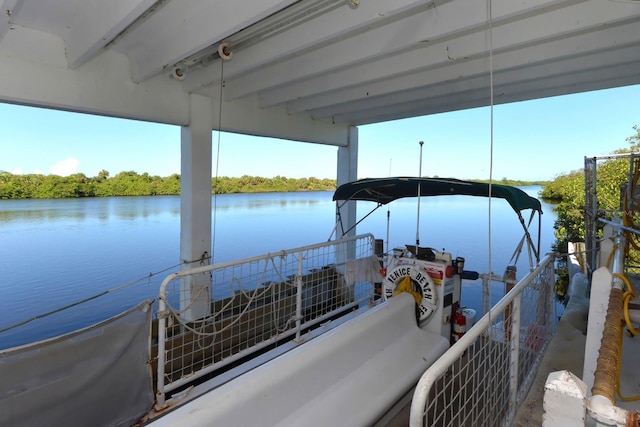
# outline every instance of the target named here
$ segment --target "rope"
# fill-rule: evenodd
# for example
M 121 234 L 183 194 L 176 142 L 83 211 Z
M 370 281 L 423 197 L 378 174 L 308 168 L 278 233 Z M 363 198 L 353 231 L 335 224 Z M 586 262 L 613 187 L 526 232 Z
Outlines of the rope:
M 145 280 L 147 281 L 153 277 L 170 270 L 178 268 L 181 264 L 177 264 L 158 271 L 154 273 L 152 272 L 145 276 L 104 291 L 89 297 L 74 302 L 59 308 L 40 314 L 34 316 L 30 318 L 0 329 L 0 333 L 8 331 L 24 325 L 33 321 L 44 318 L 63 311 L 80 305 L 111 293 L 118 291 L 136 284 Z M 203 260 L 200 259 L 192 261 L 185 261 L 185 263 L 191 263 L 200 262 Z
M 622 305 L 623 294 L 621 289 L 614 287 L 611 291 L 604 328 L 601 346 L 599 356 L 597 360 L 597 366 L 594 376 L 594 385 L 592 389 L 592 394 L 602 396 L 608 398 L 615 406 L 615 392 L 618 375 L 617 368 L 619 361 L 618 355 L 621 348 L 620 336 L 622 332 L 622 324 L 620 320 L 622 315 Z
M 637 298 L 638 294 L 630 281 L 626 275 L 615 273 L 614 276 L 620 279 L 624 282 L 628 289 L 623 293 L 623 312 L 626 325 L 632 337 L 639 334 L 640 332 L 635 329 L 631 321 L 629 314 L 629 301 L 633 298 Z
M 632 337 L 638 334 L 638 332 L 633 326 L 629 314 L 629 302 L 631 298 L 635 298 L 638 296 L 633 286 L 627 277 L 624 275 L 616 273 L 614 276 L 620 278 L 626 284 L 627 288 L 623 295 L 623 307 L 624 319 L 630 335 Z M 632 397 L 626 397 L 622 395 L 620 378 L 621 374 L 622 359 L 623 329 L 621 328 L 619 336 L 619 357 L 617 358 L 616 371 L 616 392 L 620 399 L 625 402 L 637 401 L 640 400 L 640 394 Z
M 596 375 L 592 392 L 607 397 L 614 405 L 616 393 L 621 401 L 628 402 L 640 400 L 640 395 L 628 397 L 622 395 L 620 378 L 621 374 L 623 337 L 624 329 L 620 320 L 623 316 L 631 338 L 639 333 L 633 326 L 629 314 L 629 300 L 637 297 L 636 290 L 626 275 L 615 273 L 613 276 L 623 281 L 627 288 L 625 292 L 616 287 L 612 288 L 608 306 L 599 358 L 597 364 Z M 613 388 L 615 384 L 615 394 Z
M 616 368 L 616 392 L 620 400 L 625 402 L 629 402 L 636 401 L 640 400 L 640 394 L 632 397 L 626 397 L 622 395 L 620 380 L 621 372 L 622 358 L 622 354 L 620 351 L 620 355 L 618 358 Z M 623 343 L 623 338 L 622 327 L 619 336 L 619 345 L 621 350 Z
M 175 309 L 166 298 L 160 297 L 164 300 L 167 309 L 180 325 L 185 329 L 200 337 L 215 337 L 219 334 L 224 332 L 236 324 L 251 307 L 255 300 L 261 298 L 270 291 L 273 291 L 275 283 L 271 280 L 268 286 L 260 290 L 257 288 L 250 292 L 244 290 L 239 279 L 232 277 L 229 283 L 231 294 L 228 301 L 218 312 L 222 313 L 227 309 L 232 306 L 237 294 L 236 290 L 243 296 L 248 299 L 242 311 L 235 317 L 233 321 L 226 325 L 221 329 L 217 330 L 214 323 L 211 323 L 212 328 L 212 332 L 203 331 L 212 319 L 215 322 L 216 314 L 194 321 L 188 321 L 181 317 L 181 314 L 190 307 L 190 305 L 180 310 Z M 282 278 L 282 273 L 275 264 L 274 260 L 274 256 L 268 255 L 270 261 L 265 264 L 262 273 L 261 281 L 266 278 L 267 267 L 270 262 L 275 270 L 277 279 L 284 283 L 287 281 Z M 205 288 L 201 288 L 192 301 L 196 301 L 202 291 L 203 293 Z M 201 326 L 192 326 L 192 324 L 196 324 Z M 235 289 L 233 285 L 238 285 Z
M 617 243 L 616 245 L 615 243 L 608 257 L 605 266 L 610 269 L 611 269 L 612 262 L 616 252 L 617 252 L 618 247 Z
M 616 273 L 614 276 L 620 278 L 626 284 L 627 288 L 623 295 L 623 312 L 626 325 L 631 336 L 636 336 L 640 332 L 635 329 L 631 321 L 629 313 L 629 303 L 632 298 L 637 298 L 638 295 L 635 289 L 627 277 L 624 275 Z

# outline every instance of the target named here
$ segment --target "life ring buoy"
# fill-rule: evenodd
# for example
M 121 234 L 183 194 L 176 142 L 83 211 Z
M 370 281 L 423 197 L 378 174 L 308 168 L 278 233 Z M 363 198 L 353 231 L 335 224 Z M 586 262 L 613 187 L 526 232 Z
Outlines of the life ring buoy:
M 437 308 L 437 292 L 433 281 L 426 270 L 422 269 L 415 265 L 407 264 L 401 264 L 388 271 L 383 283 L 383 296 L 385 300 L 394 296 L 402 292 L 407 292 L 413 295 L 417 305 L 418 312 L 417 316 L 420 323 L 430 318 Z

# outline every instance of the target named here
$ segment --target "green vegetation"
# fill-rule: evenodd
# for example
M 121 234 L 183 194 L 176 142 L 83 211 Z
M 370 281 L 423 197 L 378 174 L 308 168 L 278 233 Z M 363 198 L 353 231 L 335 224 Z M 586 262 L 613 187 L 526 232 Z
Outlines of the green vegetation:
M 585 207 L 585 179 L 583 170 L 578 170 L 565 175 L 558 176 L 554 181 L 544 184 L 541 197 L 548 201 L 556 203 L 555 210 L 558 216 L 555 226 L 555 234 L 559 252 L 566 252 L 566 244 L 570 241 L 577 242 L 584 241 L 585 233 L 584 217 Z M 629 158 L 622 158 L 603 161 L 598 164 L 597 173 L 596 192 L 599 210 L 604 211 L 602 216 L 607 219 L 620 212 L 621 186 L 627 183 L 629 174 Z M 635 134 L 625 140 L 630 143 L 630 148 L 616 150 L 614 154 L 622 154 L 640 151 L 640 128 L 634 126 Z
M 275 192 L 323 191 L 335 190 L 336 186 L 336 180 L 328 179 L 319 179 L 314 177 L 297 179 L 278 176 L 271 178 L 255 177 L 246 175 L 239 178 L 227 177 L 220 177 L 213 180 L 213 191 L 219 194 L 238 193 Z
M 585 242 L 585 182 L 584 169 L 563 175 L 558 176 L 554 181 L 544 184 L 541 196 L 545 200 L 555 203 L 554 209 L 557 214 L 557 219 L 554 226 L 556 241 L 553 249 L 560 253 L 566 254 L 568 250 L 568 242 Z M 601 217 L 610 220 L 616 215 L 621 216 L 621 189 L 629 180 L 629 157 L 625 157 L 618 159 L 603 160 L 597 164 L 596 194 L 599 212 Z M 630 148 L 616 150 L 615 154 L 633 153 L 640 151 L 640 129 L 634 125 L 635 134 L 627 138 Z M 558 281 L 557 285 L 558 295 L 563 297 L 568 278 L 563 268 L 566 268 L 566 259 L 561 259 L 558 264 Z M 636 209 L 625 210 L 629 214 L 625 220 L 625 224 L 630 225 L 638 224 Z M 638 260 L 638 252 L 635 242 L 631 241 L 632 245 L 629 252 L 630 260 Z M 601 234 L 603 223 L 597 223 Z M 637 184 L 638 175 L 634 179 Z
M 64 177 L 56 175 L 31 174 L 15 175 L 8 172 L 0 171 L 0 199 L 30 199 L 126 196 L 180 195 L 180 174 L 174 174 L 168 177 L 151 176 L 147 173 L 139 174 L 134 171 L 123 171 L 112 177 L 107 170 L 101 170 L 95 178 L 79 173 Z M 212 179 L 212 192 L 218 194 L 272 192 L 329 191 L 335 190 L 337 180 L 313 178 L 288 178 L 280 176 L 269 178 L 245 175 L 241 177 L 219 177 Z M 521 181 L 504 179 L 493 183 L 517 186 L 544 185 L 545 181 Z M 477 182 L 488 182 L 488 180 L 471 180 Z
M 180 195 L 180 175 L 174 174 L 168 177 L 151 176 L 147 173 L 139 174 L 133 171 L 122 172 L 111 178 L 108 171 L 102 169 L 96 177 L 88 177 L 83 174 L 75 174 L 65 177 L 54 175 L 28 174 L 22 175 L 16 175 L 6 172 L 0 172 L 0 199 L 28 199 L 127 196 Z M 239 178 L 227 177 L 219 177 L 212 180 L 213 193 L 221 194 L 236 193 L 314 191 L 334 190 L 337 182 L 329 179 L 305 178 L 298 179 L 281 177 L 267 178 L 247 176 L 243 176 Z
M 495 184 L 498 184 L 512 186 L 532 186 L 536 185 L 543 186 L 548 184 L 548 181 L 532 181 L 512 180 L 505 178 L 500 179 L 502 180 L 495 180 L 491 181 Z M 474 179 L 470 181 L 485 183 L 489 183 L 489 180 L 484 180 Z

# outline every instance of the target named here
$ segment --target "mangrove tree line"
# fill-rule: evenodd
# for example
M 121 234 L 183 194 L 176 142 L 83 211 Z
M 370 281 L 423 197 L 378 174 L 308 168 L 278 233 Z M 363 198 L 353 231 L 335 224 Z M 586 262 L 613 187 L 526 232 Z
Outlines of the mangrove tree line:
M 552 181 L 543 185 L 541 195 L 544 199 L 556 203 L 555 208 L 557 215 L 555 226 L 556 247 L 554 249 L 562 253 L 567 253 L 567 242 L 584 242 L 585 236 L 585 182 L 584 169 L 558 176 Z M 621 188 L 629 182 L 630 164 L 628 156 L 617 159 L 603 160 L 597 164 L 597 174 L 596 191 L 598 206 L 602 217 L 610 220 L 615 215 L 621 215 Z M 630 147 L 617 150 L 613 154 L 622 154 L 637 153 L 640 149 L 640 128 L 634 126 L 635 133 L 626 139 Z M 638 224 L 638 219 L 633 217 L 634 212 L 627 211 L 632 214 L 631 220 Z
M 108 171 L 103 170 L 95 177 L 88 177 L 81 173 L 66 176 L 33 174 L 12 174 L 8 172 L 0 172 L 0 199 L 27 199 L 131 196 L 180 195 L 180 175 L 174 174 L 168 177 L 151 176 L 147 173 L 139 174 L 133 171 L 125 171 L 111 177 Z M 212 179 L 212 192 L 218 194 L 264 192 L 323 191 L 335 189 L 336 181 L 331 179 L 305 178 L 289 178 L 278 176 L 271 178 L 248 176 L 240 177 L 219 177 Z

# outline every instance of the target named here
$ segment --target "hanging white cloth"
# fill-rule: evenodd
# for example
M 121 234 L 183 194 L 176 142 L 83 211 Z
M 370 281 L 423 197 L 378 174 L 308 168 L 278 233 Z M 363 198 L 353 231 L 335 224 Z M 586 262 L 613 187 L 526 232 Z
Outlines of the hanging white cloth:
M 380 272 L 380 265 L 378 257 L 372 254 L 371 256 L 347 261 L 345 271 L 345 282 L 350 286 L 356 283 L 366 282 L 375 283 L 380 283 L 385 279 Z

